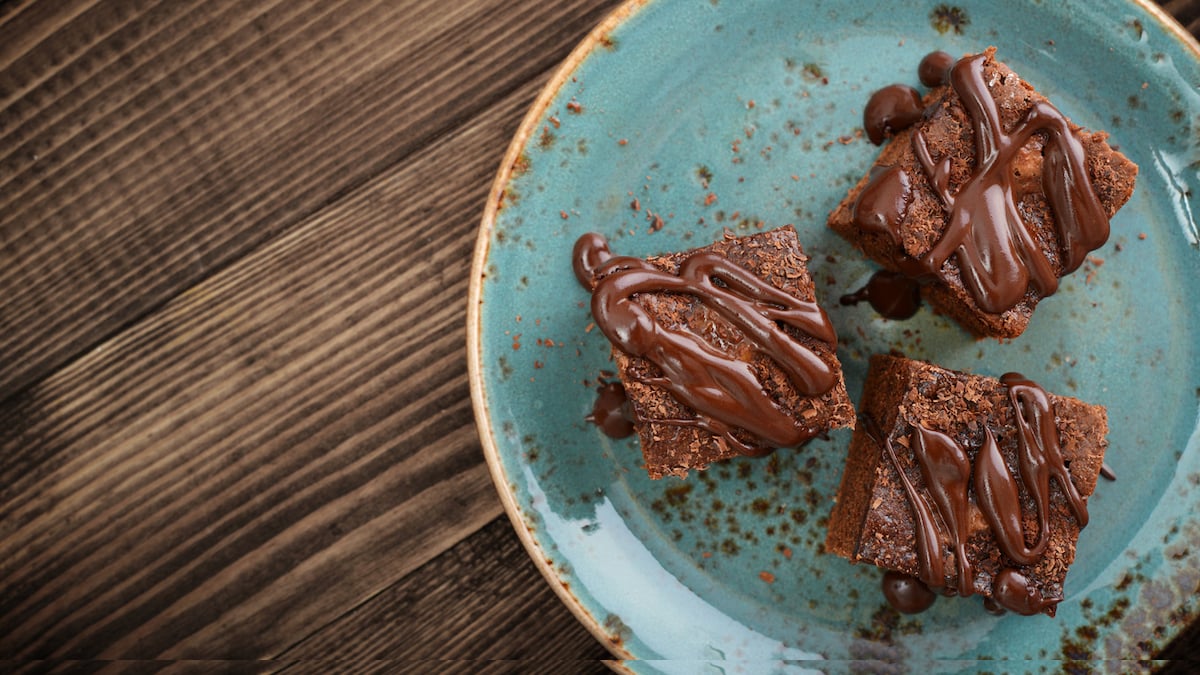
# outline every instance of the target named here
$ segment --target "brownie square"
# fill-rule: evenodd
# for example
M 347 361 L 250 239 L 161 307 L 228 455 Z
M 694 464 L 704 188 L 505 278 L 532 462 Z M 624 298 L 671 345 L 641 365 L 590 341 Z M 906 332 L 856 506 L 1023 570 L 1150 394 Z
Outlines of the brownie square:
M 860 408 L 861 420 L 855 432 L 828 529 L 826 549 L 853 562 L 866 562 L 920 579 L 931 588 L 958 595 L 979 594 L 1021 614 L 1041 612 L 1053 616 L 1082 526 L 1087 524 L 1086 501 L 1095 488 L 1107 445 L 1107 419 L 1104 407 L 1050 394 L 1012 374 L 999 379 L 957 372 L 890 354 L 871 357 Z M 1050 474 L 1044 499 L 1036 499 L 1025 481 L 1037 482 L 1036 473 L 1020 458 L 1040 455 Z M 1016 598 L 995 593 L 998 575 L 1003 580 L 1019 579 L 1026 586 Z M 1054 476 L 1055 456 L 1060 457 L 1063 475 L 1068 478 L 1074 498 Z M 1038 514 L 1045 513 L 1045 532 Z M 1047 540 L 1039 553 L 1037 541 Z
M 689 470 L 706 468 L 710 463 L 738 456 L 764 454 L 774 448 L 798 445 L 833 428 L 853 426 L 855 415 L 844 384 L 832 327 L 816 302 L 814 287 L 805 266 L 806 258 L 792 226 L 738 238 L 728 233 L 724 239 L 701 249 L 646 258 L 649 268 L 667 273 L 662 278 L 671 290 L 648 290 L 628 296 L 650 317 L 654 332 L 695 344 L 691 355 L 648 353 L 634 356 L 618 347 L 611 328 L 606 329 L 597 298 L 605 297 L 604 284 L 642 261 L 635 259 L 613 259 L 611 265 L 596 269 L 593 312 L 601 329 L 614 341 L 613 355 L 630 403 L 647 470 L 652 479 L 670 475 L 685 477 Z M 704 273 L 695 278 L 710 289 L 681 286 L 678 275 L 683 267 L 692 268 L 703 257 L 707 266 L 731 263 L 755 278 L 738 282 L 736 273 Z M 764 341 L 778 340 L 777 348 L 810 360 L 824 375 L 818 392 L 795 374 L 796 360 L 774 358 Z M 690 394 L 713 389 L 719 406 L 741 407 L 740 418 L 700 412 L 685 400 Z M 744 298 L 749 319 L 739 321 L 704 296 L 711 291 L 729 301 Z M 789 311 L 824 323 L 816 336 L 797 327 L 805 322 L 780 318 Z M 784 437 L 768 438 L 747 428 L 772 418 Z M 661 363 L 677 370 L 671 385 Z M 774 336 L 753 335 L 756 325 Z M 756 291 L 745 284 L 755 280 L 764 287 Z
M 994 47 L 978 55 L 967 55 L 934 81 L 941 83 L 921 98 L 913 89 L 896 84 L 878 92 L 866 109 L 865 125 L 876 139 L 895 131 L 869 174 L 861 179 L 829 217 L 828 225 L 884 268 L 923 280 L 923 299 L 976 335 L 1010 339 L 1023 333 L 1039 300 L 1055 292 L 1060 278 L 1078 268 L 1088 252 L 1101 246 L 1108 237 L 1108 221 L 1132 195 L 1138 167 L 1106 142 L 1107 134 L 1085 130 L 1068 121 L 1038 92 L 994 56 Z

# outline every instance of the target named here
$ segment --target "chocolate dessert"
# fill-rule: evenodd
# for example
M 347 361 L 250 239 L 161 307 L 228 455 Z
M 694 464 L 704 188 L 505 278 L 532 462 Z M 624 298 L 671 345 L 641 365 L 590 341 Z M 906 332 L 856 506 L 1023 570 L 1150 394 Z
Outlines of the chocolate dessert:
M 955 372 L 899 356 L 881 355 L 871 358 L 860 413 L 827 535 L 826 549 L 855 562 L 868 562 L 895 573 L 885 576 L 884 593 L 899 611 L 920 611 L 932 598 L 921 586 L 946 595 L 982 595 L 990 609 L 1054 615 L 1080 531 L 1088 522 L 1086 503 L 1097 482 L 1106 449 L 1107 420 L 1105 408 L 1046 393 L 1038 385 L 1012 372 L 998 379 Z
M 619 376 L 628 397 L 648 473 L 653 478 L 671 475 L 682 477 L 713 462 L 741 455 L 762 455 L 776 448 L 797 446 L 833 428 L 853 426 L 854 416 L 836 354 L 836 336 L 825 312 L 818 306 L 804 253 L 791 226 L 740 238 L 727 234 L 724 240 L 700 249 L 642 259 L 611 254 L 602 236 L 586 234 L 575 244 L 574 267 L 579 282 L 592 291 L 592 312 L 598 326 L 611 342 Z
M 891 137 L 869 174 L 861 179 L 829 217 L 828 225 L 884 268 L 922 281 L 922 295 L 932 306 L 978 336 L 1013 338 L 1023 333 L 1039 300 L 1056 292 L 1059 279 L 1077 269 L 1109 237 L 1109 220 L 1132 195 L 1138 167 L 1106 143 L 1107 134 L 1081 129 L 994 56 L 995 48 L 957 60 L 939 51 L 925 58 L 919 68 L 920 81 L 934 88 L 922 98 L 914 88 L 894 84 L 875 93 L 864 110 L 864 128 L 876 145 Z

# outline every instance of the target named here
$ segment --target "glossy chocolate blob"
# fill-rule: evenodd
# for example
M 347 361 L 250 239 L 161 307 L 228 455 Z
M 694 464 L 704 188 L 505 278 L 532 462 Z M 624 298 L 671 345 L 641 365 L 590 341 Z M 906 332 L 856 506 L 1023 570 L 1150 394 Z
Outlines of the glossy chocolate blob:
M 922 84 L 930 88 L 944 85 L 948 82 L 950 68 L 955 64 L 956 60 L 952 55 L 943 51 L 934 51 L 923 57 L 918 66 L 918 76 Z
M 884 575 L 882 581 L 882 588 L 885 598 L 892 607 L 903 614 L 914 614 L 922 612 L 930 607 L 938 597 L 925 583 L 915 577 L 893 571 L 887 571 Z
M 1029 584 L 1028 579 L 1017 570 L 1010 568 L 1005 568 L 996 574 L 993 584 L 992 599 L 998 606 L 1025 616 L 1033 615 L 1041 612 L 1046 608 L 1056 604 L 1061 601 L 1062 597 L 1044 598 L 1038 590 Z
M 634 432 L 634 426 L 629 404 L 624 387 L 620 382 L 608 382 L 600 385 L 597 389 L 597 397 L 594 403 L 592 412 L 585 419 L 594 424 L 606 435 L 615 439 L 621 439 L 631 436 Z
M 864 287 L 850 294 L 844 295 L 840 298 L 841 305 L 854 305 L 865 300 L 884 318 L 896 320 L 908 319 L 917 313 L 921 305 L 919 285 L 916 281 L 902 274 L 886 270 L 876 271 Z
M 897 131 L 907 128 L 920 119 L 923 111 L 920 95 L 912 86 L 893 84 L 876 91 L 870 98 L 864 110 L 864 128 L 872 144 L 879 145 Z

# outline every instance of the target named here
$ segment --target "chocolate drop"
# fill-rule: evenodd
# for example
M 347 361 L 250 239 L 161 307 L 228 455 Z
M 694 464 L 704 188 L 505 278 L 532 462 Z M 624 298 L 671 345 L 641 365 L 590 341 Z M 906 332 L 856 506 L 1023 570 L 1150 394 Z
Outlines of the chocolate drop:
M 584 419 L 594 424 L 606 435 L 615 439 L 622 439 L 631 436 L 634 432 L 634 426 L 628 400 L 623 385 L 619 382 L 602 383 L 597 389 L 598 394 L 593 407 L 592 413 Z
M 988 598 L 984 598 L 983 605 L 986 611 L 991 614 L 998 616 L 1004 615 L 1008 612 L 991 598 L 989 596 Z
M 881 145 L 887 137 L 912 125 L 921 118 L 923 111 L 920 94 L 912 86 L 893 84 L 876 91 L 870 98 L 864 110 L 863 119 L 864 127 L 870 141 L 876 145 Z
M 1062 598 L 1044 598 L 1038 589 L 1030 585 L 1028 580 L 1023 574 L 1012 568 L 1004 568 L 994 576 L 992 598 L 996 605 L 1025 616 L 1036 614 L 1060 602 Z
M 905 614 L 914 614 L 919 613 L 929 608 L 938 597 L 924 582 L 915 577 L 894 571 L 888 571 L 883 575 L 882 586 L 884 597 L 891 606 L 898 611 Z
M 935 51 L 926 55 L 920 62 L 918 68 L 918 75 L 922 84 L 929 87 L 938 87 L 946 84 L 949 79 L 949 70 L 955 64 L 956 59 L 948 53 L 943 51 Z
M 887 270 L 876 271 L 864 287 L 852 293 L 841 296 L 840 305 L 855 305 L 864 300 L 868 302 L 881 316 L 888 319 L 899 320 L 910 318 L 919 310 L 921 303 L 919 284 L 905 275 Z

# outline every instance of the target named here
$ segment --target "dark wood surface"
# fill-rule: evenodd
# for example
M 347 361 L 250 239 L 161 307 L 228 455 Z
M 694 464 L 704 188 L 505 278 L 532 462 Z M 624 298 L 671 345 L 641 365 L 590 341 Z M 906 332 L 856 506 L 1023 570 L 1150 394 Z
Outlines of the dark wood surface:
M 114 658 L 147 672 L 189 670 L 217 660 L 227 670 L 309 672 L 603 672 L 607 653 L 559 602 L 526 555 L 503 513 L 482 458 L 471 412 L 465 364 L 465 302 L 471 251 L 488 186 L 519 120 L 557 63 L 616 4 L 615 0 L 314 0 L 196 1 L 0 0 L 0 669 L 95 671 Z M 1194 34 L 1200 32 L 1200 1 L 1172 0 L 1163 4 Z M 1195 654 L 1193 630 L 1163 655 Z

